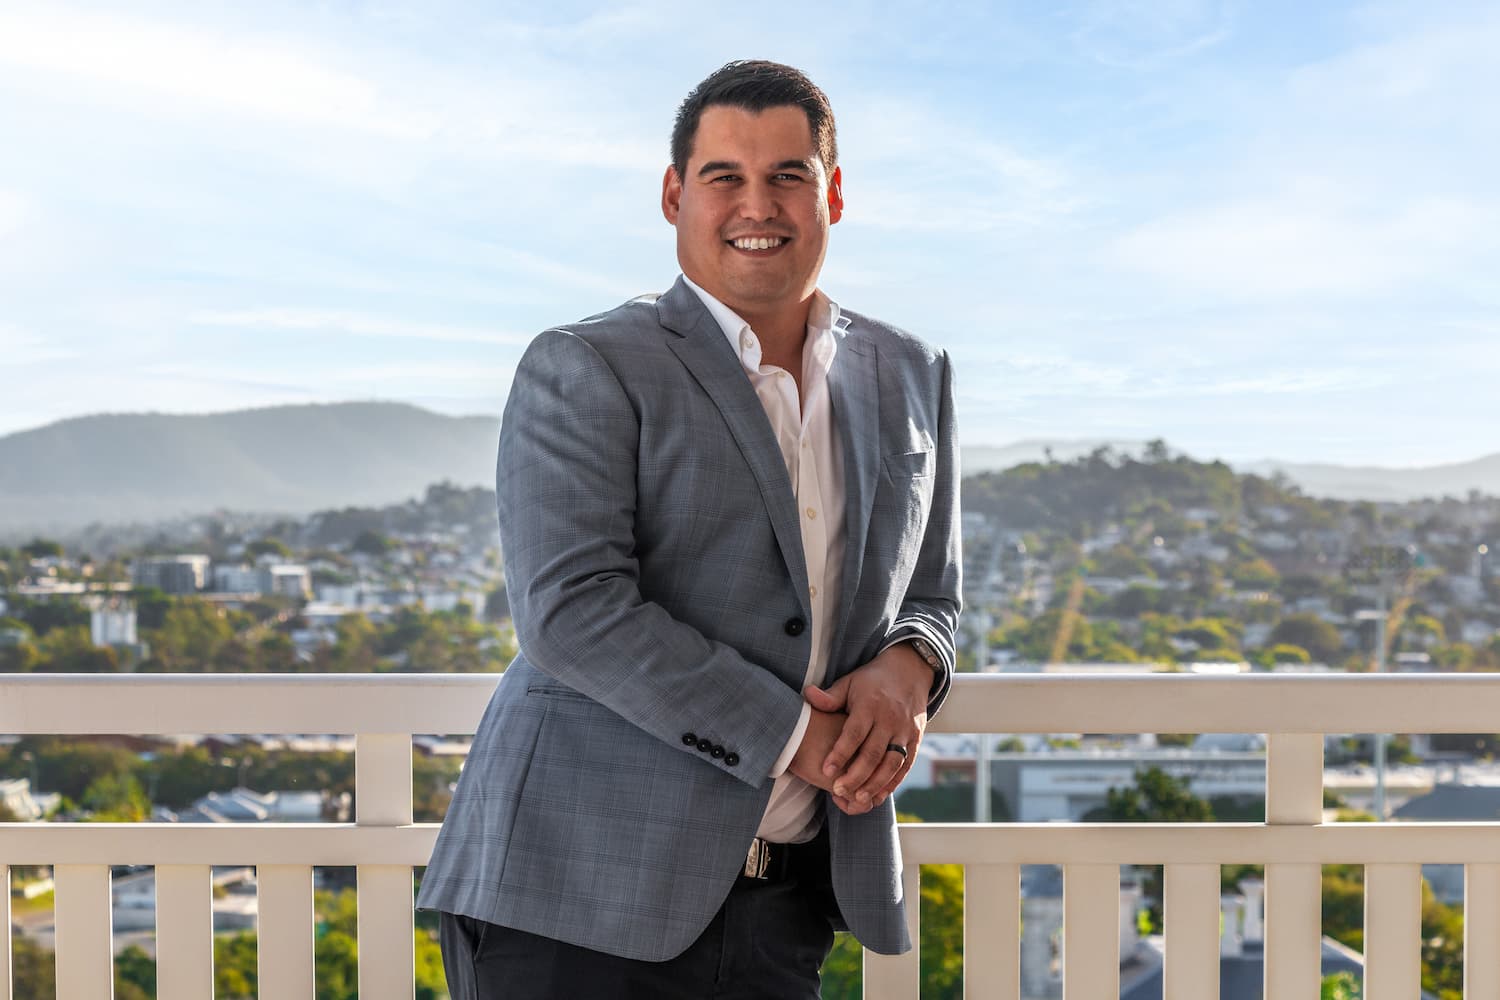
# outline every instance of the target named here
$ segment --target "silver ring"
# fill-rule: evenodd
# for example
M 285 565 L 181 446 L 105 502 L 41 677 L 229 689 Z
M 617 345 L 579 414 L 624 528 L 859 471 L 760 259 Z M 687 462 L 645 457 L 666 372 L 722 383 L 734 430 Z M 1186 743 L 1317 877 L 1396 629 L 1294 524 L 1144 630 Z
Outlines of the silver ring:
M 908 756 L 908 748 L 904 745 L 892 743 L 887 745 L 887 752 L 898 752 L 905 760 Z

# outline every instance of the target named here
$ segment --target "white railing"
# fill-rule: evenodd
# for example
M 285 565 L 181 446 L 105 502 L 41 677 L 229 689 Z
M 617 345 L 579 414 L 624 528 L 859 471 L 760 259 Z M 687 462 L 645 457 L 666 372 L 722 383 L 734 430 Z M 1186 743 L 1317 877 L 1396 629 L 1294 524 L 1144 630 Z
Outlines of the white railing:
M 1219 864 L 1260 862 L 1266 865 L 1265 994 L 1277 1000 L 1316 1000 L 1320 973 L 1320 864 L 1366 864 L 1366 1000 L 1412 1000 L 1420 990 L 1420 864 L 1465 863 L 1465 996 L 1500 998 L 1500 870 L 1500 823 L 1322 825 L 1323 732 L 1495 732 L 1500 726 L 1500 676 L 961 676 L 934 732 L 1260 732 L 1268 734 L 1266 824 L 922 824 L 902 828 L 908 898 L 915 900 L 920 863 L 966 865 L 966 995 L 1007 1000 L 1019 997 L 1019 870 L 1024 863 L 1062 864 L 1065 873 L 1064 984 L 1066 1000 L 1096 1000 L 1118 996 L 1118 864 L 1165 864 L 1165 1000 L 1215 1000 L 1218 996 Z M 0 824 L 0 882 L 11 865 L 55 865 L 58 989 L 62 999 L 110 996 L 110 864 L 157 866 L 158 996 L 163 1000 L 197 1000 L 212 995 L 211 864 L 258 865 L 260 993 L 281 1000 L 313 997 L 312 866 L 357 865 L 360 996 L 366 1000 L 410 1000 L 413 980 L 411 868 L 426 863 L 437 827 L 411 823 L 411 734 L 473 732 L 496 676 L 343 675 L 27 675 L 0 678 L 0 732 L 21 734 L 352 733 L 356 736 L 356 820 L 346 824 Z M 866 957 L 866 997 L 908 1000 L 919 993 L 916 951 L 902 957 Z M 0 969 L 9 969 L 9 935 L 0 935 Z M 0 1000 L 10 1000 L 9 976 L 0 976 Z M 907 908 L 915 937 L 918 907 Z

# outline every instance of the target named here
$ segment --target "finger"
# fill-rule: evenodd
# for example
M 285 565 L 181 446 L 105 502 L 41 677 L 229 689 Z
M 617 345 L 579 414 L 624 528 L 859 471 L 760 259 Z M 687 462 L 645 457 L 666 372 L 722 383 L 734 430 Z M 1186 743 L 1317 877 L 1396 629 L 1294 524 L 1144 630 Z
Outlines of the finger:
M 877 793 L 877 798 L 883 798 L 894 793 L 910 771 L 915 762 L 920 745 L 924 734 L 920 730 L 907 744 L 908 754 L 897 771 L 888 784 Z
M 825 713 L 834 713 L 843 710 L 845 699 L 830 691 L 826 691 L 813 685 L 809 685 L 803 689 L 804 698 L 812 708 Z
M 868 733 L 842 774 L 834 778 L 834 791 L 847 797 L 855 798 L 857 791 L 864 788 L 870 777 L 883 763 L 890 740 L 883 729 L 872 729 Z
M 853 796 L 857 801 L 872 802 L 875 796 L 881 792 L 890 790 L 899 779 L 900 772 L 905 771 L 910 752 L 905 756 L 894 750 L 888 748 L 897 741 L 892 741 L 887 746 L 879 763 L 862 786 L 856 789 Z
M 841 796 L 832 795 L 833 801 L 838 808 L 847 815 L 856 816 L 869 811 L 871 807 L 869 804 L 860 803 Z
M 849 716 L 844 723 L 839 736 L 824 761 L 823 770 L 825 776 L 836 779 L 866 741 L 873 723 L 867 712 Z

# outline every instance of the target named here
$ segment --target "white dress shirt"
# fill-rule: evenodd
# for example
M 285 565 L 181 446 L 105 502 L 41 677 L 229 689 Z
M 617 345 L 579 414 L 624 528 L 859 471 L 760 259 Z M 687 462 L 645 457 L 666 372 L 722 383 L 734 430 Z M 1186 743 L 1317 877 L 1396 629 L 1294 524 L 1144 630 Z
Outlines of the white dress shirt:
M 835 303 L 820 291 L 815 293 L 803 348 L 800 399 L 797 381 L 783 368 L 762 364 L 760 339 L 740 316 L 684 276 L 685 283 L 699 296 L 734 349 L 764 409 L 786 465 L 796 499 L 812 609 L 811 653 L 803 683 L 820 685 L 826 674 L 831 651 L 833 616 L 838 607 L 845 545 L 845 490 L 842 446 L 836 429 L 827 380 L 838 350 L 836 331 L 848 326 Z M 818 789 L 786 771 L 805 733 L 812 709 L 804 703 L 799 721 L 772 771 L 774 787 L 757 835 L 772 842 L 803 842 L 815 836 L 822 822 Z

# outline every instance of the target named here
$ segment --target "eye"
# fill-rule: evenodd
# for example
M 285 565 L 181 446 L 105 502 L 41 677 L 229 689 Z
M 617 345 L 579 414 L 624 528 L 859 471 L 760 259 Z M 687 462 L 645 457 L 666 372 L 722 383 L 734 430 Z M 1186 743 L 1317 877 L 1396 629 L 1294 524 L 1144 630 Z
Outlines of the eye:
M 800 175 L 792 173 L 781 173 L 772 176 L 774 180 L 785 181 L 801 182 L 804 178 Z
M 717 184 L 723 182 L 734 182 L 740 179 L 738 175 L 728 174 L 713 176 L 708 183 L 713 184 Z

